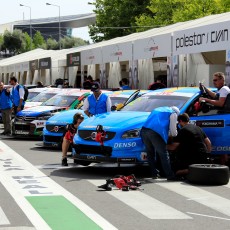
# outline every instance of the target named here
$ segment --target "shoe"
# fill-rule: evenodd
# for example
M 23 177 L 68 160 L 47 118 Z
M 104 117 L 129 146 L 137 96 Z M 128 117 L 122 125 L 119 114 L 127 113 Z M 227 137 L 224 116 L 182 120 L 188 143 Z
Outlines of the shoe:
M 5 135 L 6 134 L 5 131 L 1 133 L 0 134 L 1 135 Z
M 62 161 L 62 166 L 68 166 L 67 159 L 68 158 L 63 158 Z
M 167 178 L 167 181 L 182 181 L 185 179 L 183 177 L 179 177 L 175 176 L 173 177 Z
M 154 175 L 153 174 L 152 179 L 158 179 L 162 177 L 158 174 Z

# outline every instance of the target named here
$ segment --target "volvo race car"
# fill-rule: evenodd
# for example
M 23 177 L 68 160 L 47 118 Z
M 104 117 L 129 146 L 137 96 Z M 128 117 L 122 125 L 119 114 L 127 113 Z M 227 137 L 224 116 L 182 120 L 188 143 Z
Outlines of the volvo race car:
M 29 93 L 28 95 L 27 102 L 30 101 L 39 94 L 44 91 L 48 89 L 49 88 L 44 88 L 46 87 L 42 88 L 34 88 L 28 89 Z
M 19 112 L 16 114 L 12 127 L 12 132 L 14 136 L 22 136 L 20 135 L 31 137 L 42 136 L 42 131 L 44 127 L 46 122 L 50 117 L 59 112 L 65 110 L 71 109 L 75 109 L 82 100 L 89 95 L 89 91 L 77 89 L 62 89 L 61 92 L 42 104 L 42 105 L 26 109 Z
M 213 147 L 211 154 L 230 154 L 230 98 L 228 97 L 223 108 L 215 107 L 207 104 L 198 110 L 196 106 L 200 96 L 204 96 L 203 95 L 199 88 L 181 87 L 183 88 L 169 88 L 157 90 L 146 94 L 131 102 L 118 112 L 112 113 L 113 112 L 100 115 L 84 120 L 79 127 L 78 132 L 74 138 L 74 149 L 76 154 L 74 156 L 75 160 L 82 162 L 86 161 L 88 164 L 92 162 L 109 162 L 126 163 L 130 162 L 143 163 L 147 161 L 147 155 L 142 141 L 140 137 L 140 131 L 142 127 L 152 110 L 158 107 L 165 106 L 177 106 L 180 110 L 181 114 L 185 112 L 189 114 L 192 123 L 201 127 L 210 139 Z M 96 129 L 100 125 L 105 134 L 103 145 L 97 141 L 96 135 L 97 133 Z M 210 89 L 214 91 L 216 89 Z
M 77 110 L 66 111 L 57 114 L 48 119 L 45 126 L 43 130 L 43 145 L 47 147 L 61 147 L 62 139 L 67 125 L 72 123 L 73 117 L 75 113 L 79 112 L 83 114 L 85 118 L 85 119 L 89 117 L 85 115 L 83 110 L 79 109 Z M 109 91 L 104 91 L 102 92 L 108 94 L 111 100 L 113 110 L 117 109 L 118 110 L 131 101 L 135 99 L 139 96 L 150 91 L 144 90 L 128 90 L 124 91 L 117 91 L 113 92 Z

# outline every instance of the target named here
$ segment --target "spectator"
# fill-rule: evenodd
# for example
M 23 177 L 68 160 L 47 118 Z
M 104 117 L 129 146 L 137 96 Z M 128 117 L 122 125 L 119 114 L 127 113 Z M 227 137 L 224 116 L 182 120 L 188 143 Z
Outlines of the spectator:
M 202 164 L 207 163 L 207 156 L 211 151 L 211 143 L 209 139 L 201 128 L 195 125 L 189 123 L 189 115 L 185 113 L 178 116 L 178 123 L 182 128 L 178 132 L 177 136 L 172 144 L 168 145 L 168 150 L 177 150 L 175 153 L 175 167 L 176 175 L 184 175 L 188 174 L 188 169 L 189 165 L 194 164 Z
M 80 113 L 76 113 L 73 118 L 73 123 L 67 126 L 67 130 L 64 136 L 62 146 L 62 166 L 68 166 L 67 159 L 67 153 L 71 144 L 73 143 L 73 138 L 76 133 L 79 126 L 84 119 L 84 116 Z
M 213 76 L 213 82 L 214 86 L 219 90 L 216 93 L 211 91 L 212 90 L 207 89 L 202 83 L 202 85 L 207 93 L 211 98 L 212 99 L 208 98 L 201 97 L 199 98 L 199 102 L 200 102 L 204 101 L 215 106 L 222 107 L 223 107 L 227 96 L 230 92 L 230 90 L 228 86 L 225 86 L 225 77 L 224 73 L 220 72 L 215 72 Z
M 86 115 L 90 117 L 90 116 L 107 112 L 110 112 L 111 110 L 111 101 L 108 95 L 102 93 L 100 87 L 101 86 L 97 83 L 93 83 L 91 88 L 92 94 L 86 98 L 84 102 L 83 109 Z
M 25 102 L 24 101 L 24 96 L 25 92 L 23 86 L 18 84 L 17 81 L 16 77 L 12 77 L 11 76 L 9 84 L 13 86 L 11 91 L 11 95 L 13 104 L 14 114 L 16 115 L 19 111 L 23 110 Z
M 131 88 L 129 86 L 129 82 L 127 78 L 122 78 L 121 82 L 122 86 L 121 85 L 122 90 L 130 90 Z
M 12 103 L 10 95 L 10 88 L 4 88 L 4 83 L 2 82 L 0 82 L 0 106 L 2 117 L 3 124 L 4 126 L 4 131 L 0 134 L 5 135 L 10 135 L 11 133 L 11 123 L 12 107 Z
M 69 88 L 69 82 L 67 81 L 66 80 L 63 84 L 62 88 Z
M 38 81 L 37 84 L 37 88 L 43 88 L 44 86 L 42 82 L 40 81 Z
M 156 153 L 159 158 L 164 172 L 164 173 L 168 180 L 174 180 L 178 179 L 174 175 L 173 170 L 172 172 L 170 161 L 169 154 L 166 148 L 169 135 L 173 136 L 177 136 L 177 126 L 176 128 L 177 120 L 177 116 L 179 113 L 179 109 L 174 106 L 172 107 L 160 107 L 153 110 L 145 122 L 142 128 L 141 132 L 141 136 L 146 148 L 147 156 L 151 172 L 152 179 L 155 179 L 159 177 L 159 171 L 156 167 Z
M 91 75 L 90 74 L 87 78 L 87 80 L 83 82 L 83 88 L 86 89 L 91 89 L 92 83 L 93 83 L 93 79 Z
M 167 87 L 163 84 L 161 79 L 159 78 L 156 80 L 157 81 L 149 85 L 148 89 L 151 90 L 155 90 L 165 88 Z

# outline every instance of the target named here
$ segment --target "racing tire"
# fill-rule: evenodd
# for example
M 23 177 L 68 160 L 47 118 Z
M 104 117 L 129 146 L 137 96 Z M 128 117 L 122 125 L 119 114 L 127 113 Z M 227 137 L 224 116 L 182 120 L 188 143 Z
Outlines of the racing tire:
M 84 166 L 88 166 L 92 163 L 87 161 L 74 159 L 74 163 L 80 165 Z
M 194 164 L 189 166 L 189 172 L 187 176 L 187 179 L 190 183 L 204 185 L 224 185 L 228 183 L 229 181 L 229 167 L 224 165 L 214 164 Z

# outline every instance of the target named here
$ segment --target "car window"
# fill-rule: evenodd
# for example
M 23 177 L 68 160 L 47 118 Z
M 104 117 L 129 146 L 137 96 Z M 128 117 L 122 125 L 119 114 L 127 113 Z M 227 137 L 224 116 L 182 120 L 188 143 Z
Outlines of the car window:
M 110 97 L 112 105 L 123 104 L 125 103 L 128 98 L 122 97 Z
M 175 96 L 164 96 L 148 95 L 150 96 L 145 95 L 140 97 L 126 105 L 125 107 L 120 110 L 123 111 L 139 111 L 150 112 L 156 108 L 158 107 L 167 106 L 175 106 L 181 109 L 184 104 L 189 100 L 189 97 Z
M 50 99 L 42 104 L 44 106 L 60 106 L 67 107 L 71 105 L 75 100 L 77 100 L 78 97 L 77 96 L 65 95 L 58 95 Z
M 52 97 L 56 95 L 52 93 L 41 93 L 39 94 L 35 97 L 30 100 L 33 102 L 44 102 L 51 98 Z
M 29 92 L 27 100 L 30 100 L 38 95 L 40 92 Z

